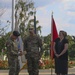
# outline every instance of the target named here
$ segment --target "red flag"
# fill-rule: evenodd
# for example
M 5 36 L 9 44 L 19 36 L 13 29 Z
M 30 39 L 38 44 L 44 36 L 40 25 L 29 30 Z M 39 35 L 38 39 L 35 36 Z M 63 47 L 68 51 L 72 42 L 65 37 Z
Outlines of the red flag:
M 55 39 L 59 37 L 58 36 L 56 25 L 52 14 L 52 22 L 51 26 L 52 24 L 51 29 L 51 53 L 50 51 L 51 55 L 51 59 L 55 58 L 54 57 L 54 55 L 53 44 Z

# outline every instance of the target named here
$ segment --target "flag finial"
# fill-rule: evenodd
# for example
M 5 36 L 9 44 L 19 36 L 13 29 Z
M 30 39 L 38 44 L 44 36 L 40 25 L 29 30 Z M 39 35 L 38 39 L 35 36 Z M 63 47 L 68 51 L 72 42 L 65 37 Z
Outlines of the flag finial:
M 52 17 L 53 15 L 53 10 L 52 12 Z

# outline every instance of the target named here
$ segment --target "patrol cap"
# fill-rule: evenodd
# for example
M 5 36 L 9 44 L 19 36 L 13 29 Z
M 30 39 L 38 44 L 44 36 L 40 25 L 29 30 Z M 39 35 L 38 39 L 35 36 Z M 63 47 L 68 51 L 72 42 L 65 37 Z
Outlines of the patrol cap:
M 19 35 L 20 37 L 20 33 L 17 31 L 13 31 L 13 35 L 18 37 Z

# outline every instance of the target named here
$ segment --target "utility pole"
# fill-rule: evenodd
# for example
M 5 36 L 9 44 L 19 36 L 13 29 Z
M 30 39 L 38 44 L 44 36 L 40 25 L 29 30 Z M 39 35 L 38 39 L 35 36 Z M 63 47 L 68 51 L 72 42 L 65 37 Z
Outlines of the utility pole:
M 13 32 L 14 28 L 14 17 L 15 19 L 14 12 L 15 5 L 14 2 L 15 4 L 14 0 L 12 0 L 12 24 L 11 28 Z
M 15 11 L 15 30 L 19 31 L 18 25 L 19 25 L 18 21 L 18 17 L 17 13 L 18 13 L 16 9 Z M 16 0 L 15 4 L 19 1 L 17 0 Z
M 15 12 L 15 0 L 12 0 L 12 32 L 14 30 L 19 31 L 18 26 L 18 20 L 17 13 L 17 9 Z M 18 47 L 19 45 L 21 50 L 23 53 L 23 42 L 21 36 L 19 36 L 18 38 L 18 42 L 16 39 L 16 42 L 18 43 Z M 20 68 L 22 68 L 23 64 L 22 63 L 20 55 L 18 58 L 19 60 Z M 22 56 L 23 56 L 23 55 L 22 54 Z

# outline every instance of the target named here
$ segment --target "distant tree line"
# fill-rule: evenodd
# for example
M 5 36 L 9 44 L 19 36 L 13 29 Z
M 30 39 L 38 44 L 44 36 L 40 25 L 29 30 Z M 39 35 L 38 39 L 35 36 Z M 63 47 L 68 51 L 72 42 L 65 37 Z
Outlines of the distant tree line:
M 70 61 L 71 60 L 75 59 L 75 36 L 72 36 L 68 35 L 67 38 L 69 42 L 69 46 L 68 51 Z M 50 55 L 50 49 L 51 39 L 51 35 L 46 35 L 48 36 L 42 36 L 44 39 L 43 43 L 44 41 L 43 46 L 44 44 L 43 48 L 44 46 L 44 55 L 45 57 L 49 57 Z M 11 32 L 8 32 L 7 34 L 1 37 L 0 38 L 0 55 L 2 52 L 2 48 L 4 50 L 4 54 L 6 54 L 6 48 L 5 44 L 10 35 Z

